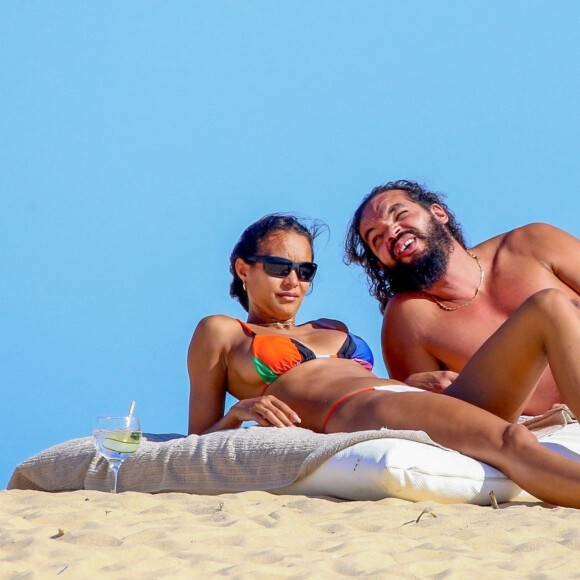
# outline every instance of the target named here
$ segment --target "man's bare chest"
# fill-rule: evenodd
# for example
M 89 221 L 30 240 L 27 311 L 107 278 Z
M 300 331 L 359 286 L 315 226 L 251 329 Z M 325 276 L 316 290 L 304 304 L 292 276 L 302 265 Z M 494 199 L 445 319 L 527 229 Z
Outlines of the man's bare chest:
M 491 309 L 473 308 L 471 313 L 466 312 L 459 316 L 453 312 L 444 312 L 432 319 L 429 328 L 425 328 L 425 333 L 422 341 L 427 350 L 438 360 L 442 363 L 443 367 L 459 372 L 466 362 L 485 341 L 489 337 L 496 331 L 507 318 L 505 314 Z
M 576 295 L 552 273 L 541 268 L 529 268 L 509 269 L 490 276 L 487 284 L 475 302 L 464 308 L 449 313 L 439 309 L 430 320 L 429 327 L 426 331 L 423 340 L 428 349 L 444 366 L 453 370 L 459 370 L 474 353 L 507 319 L 525 300 L 538 291 L 548 288 L 559 288 L 572 296 Z

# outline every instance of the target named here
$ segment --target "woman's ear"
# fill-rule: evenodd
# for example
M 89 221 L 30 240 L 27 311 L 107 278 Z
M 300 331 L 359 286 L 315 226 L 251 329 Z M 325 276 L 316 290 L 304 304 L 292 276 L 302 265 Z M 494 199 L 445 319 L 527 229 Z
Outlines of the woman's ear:
M 238 276 L 243 282 L 245 282 L 247 277 L 247 271 L 248 265 L 245 261 L 240 258 L 237 258 L 234 264 L 235 269 Z
M 432 213 L 439 223 L 444 224 L 448 223 L 449 217 L 446 211 L 438 204 L 435 203 L 431 205 L 431 211 Z

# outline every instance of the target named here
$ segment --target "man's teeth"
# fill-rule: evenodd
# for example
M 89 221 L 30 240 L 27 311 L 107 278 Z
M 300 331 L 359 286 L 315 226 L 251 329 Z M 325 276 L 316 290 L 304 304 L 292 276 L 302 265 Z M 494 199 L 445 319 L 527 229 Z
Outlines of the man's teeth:
M 393 248 L 393 255 L 395 256 L 401 254 L 415 241 L 415 237 L 410 237 L 405 240 L 405 241 L 401 243 L 397 242 Z

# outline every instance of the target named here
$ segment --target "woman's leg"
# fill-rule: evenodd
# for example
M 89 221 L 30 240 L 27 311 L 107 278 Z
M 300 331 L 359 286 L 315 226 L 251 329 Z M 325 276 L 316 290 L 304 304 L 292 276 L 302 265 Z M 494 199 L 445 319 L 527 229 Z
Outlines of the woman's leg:
M 330 419 L 327 426 L 327 432 L 351 431 L 382 428 L 424 431 L 437 443 L 494 466 L 528 492 L 546 502 L 580 509 L 580 464 L 559 455 L 542 446 L 524 426 L 510 423 L 486 411 L 455 398 L 431 393 L 389 393 L 385 391 L 363 392 L 345 401 Z
M 540 291 L 528 299 L 510 317 L 480 348 L 472 357 L 454 382 L 443 393 L 471 403 L 489 411 L 511 422 L 517 421 L 548 363 L 563 398 L 577 416 L 580 412 L 580 310 L 563 292 L 553 289 Z

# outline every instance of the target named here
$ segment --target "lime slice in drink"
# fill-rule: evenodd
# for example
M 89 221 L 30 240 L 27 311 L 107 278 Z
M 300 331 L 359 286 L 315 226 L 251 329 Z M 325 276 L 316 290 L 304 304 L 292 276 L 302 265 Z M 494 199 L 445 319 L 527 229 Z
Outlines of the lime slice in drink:
M 117 430 L 107 433 L 102 445 L 105 449 L 119 453 L 132 453 L 136 452 L 140 441 L 141 435 L 140 431 Z

